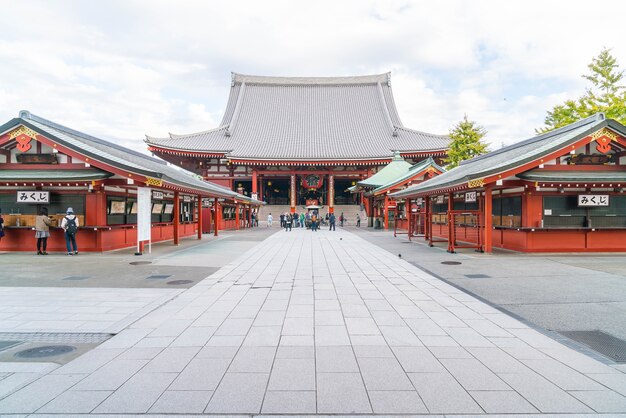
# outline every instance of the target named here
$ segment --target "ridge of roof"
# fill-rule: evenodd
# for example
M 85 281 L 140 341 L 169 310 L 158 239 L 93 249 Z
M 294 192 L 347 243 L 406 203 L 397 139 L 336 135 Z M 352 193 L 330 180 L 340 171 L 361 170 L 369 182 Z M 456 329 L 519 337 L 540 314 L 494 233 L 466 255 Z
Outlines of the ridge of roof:
M 27 110 L 21 110 L 19 113 L 19 119 L 29 120 L 43 124 L 59 131 L 85 139 L 96 143 L 114 148 L 120 151 L 126 152 L 135 156 L 143 158 L 159 164 L 166 165 L 165 161 L 156 159 L 147 155 L 102 139 L 92 136 L 76 130 L 38 116 L 33 114 Z
M 430 157 L 417 163 L 408 168 L 406 173 L 374 189 L 370 193 L 374 194 L 379 191 L 386 189 L 395 185 L 413 176 L 427 168 L 431 166 L 436 168 L 442 173 L 446 171 L 445 169 L 437 164 L 432 157 Z
M 391 72 L 379 74 L 355 76 L 314 77 L 301 77 L 269 76 L 247 75 L 232 72 L 232 85 L 244 83 L 252 84 L 273 85 L 357 85 L 383 83 L 390 85 Z
M 538 142 L 550 137 L 559 135 L 578 128 L 584 125 L 602 121 L 606 119 L 604 113 L 600 112 L 593 115 L 562 127 L 515 143 L 491 152 L 477 156 L 468 160 L 463 161 L 458 165 L 464 165 L 474 161 L 478 161 L 484 158 L 488 155 L 492 156 L 496 155 L 537 142 Z

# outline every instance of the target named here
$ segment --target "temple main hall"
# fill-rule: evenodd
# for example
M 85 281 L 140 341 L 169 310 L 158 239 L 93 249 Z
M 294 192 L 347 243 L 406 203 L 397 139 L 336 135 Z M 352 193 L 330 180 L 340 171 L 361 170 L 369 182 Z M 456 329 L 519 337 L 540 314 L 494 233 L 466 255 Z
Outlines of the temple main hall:
M 333 213 L 335 206 L 364 204 L 362 195 L 351 193 L 349 189 L 360 181 L 369 178 L 399 155 L 412 165 L 431 157 L 439 164 L 446 155 L 450 140 L 447 136 L 426 133 L 408 128 L 402 124 L 393 98 L 390 73 L 347 77 L 277 77 L 245 75 L 233 73 L 229 99 L 220 126 L 202 132 L 170 135 L 164 138 L 147 136 L 146 141 L 151 152 L 176 165 L 201 175 L 204 179 L 273 205 L 290 206 L 292 213 L 300 206 L 318 205 Z

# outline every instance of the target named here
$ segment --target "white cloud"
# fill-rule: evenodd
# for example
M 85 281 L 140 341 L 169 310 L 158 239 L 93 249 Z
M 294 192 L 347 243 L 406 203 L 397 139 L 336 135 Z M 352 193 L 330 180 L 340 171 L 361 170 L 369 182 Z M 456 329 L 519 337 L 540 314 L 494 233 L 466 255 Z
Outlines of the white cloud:
M 495 147 L 532 136 L 552 105 L 581 94 L 586 83 L 580 76 L 590 59 L 604 47 L 611 47 L 622 66 L 626 66 L 626 46 L 621 25 L 600 17 L 624 15 L 626 4 L 620 1 L 603 1 L 603 15 L 591 15 L 588 3 L 581 1 L 406 1 L 360 0 L 304 2 L 281 1 L 181 2 L 140 0 L 99 2 L 33 0 L 6 3 L 0 19 L 0 80 L 0 118 L 7 120 L 25 108 L 54 121 L 143 150 L 143 134 L 160 135 L 198 131 L 217 126 L 226 103 L 231 71 L 269 75 L 345 75 L 393 71 L 392 82 L 398 108 L 405 126 L 435 133 L 444 133 L 466 113 L 489 130 L 487 140 Z

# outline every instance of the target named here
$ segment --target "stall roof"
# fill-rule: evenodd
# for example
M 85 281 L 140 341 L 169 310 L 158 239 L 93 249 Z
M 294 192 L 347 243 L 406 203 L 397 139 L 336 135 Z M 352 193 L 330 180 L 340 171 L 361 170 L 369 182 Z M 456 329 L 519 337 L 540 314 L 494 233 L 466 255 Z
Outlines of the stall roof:
M 371 191 L 371 194 L 376 194 L 380 192 L 395 186 L 400 185 L 414 176 L 430 167 L 432 167 L 440 173 L 445 172 L 445 169 L 437 164 L 430 156 L 428 159 L 421 161 L 410 167 L 406 173 L 394 179 L 387 183 L 382 185 Z
M 463 162 L 458 167 L 422 183 L 410 187 L 404 190 L 391 194 L 391 197 L 400 198 L 436 190 L 459 186 L 466 184 L 470 181 L 480 179 L 510 170 L 541 158 L 566 147 L 607 126 L 622 135 L 626 135 L 626 127 L 611 119 L 606 119 L 603 113 L 599 113 L 566 126 L 477 157 Z
M 521 179 L 540 182 L 626 182 L 626 172 L 614 171 L 562 171 L 531 170 L 518 174 L 517 177 Z
M 113 174 L 97 169 L 90 168 L 92 169 L 76 170 L 0 170 L 0 181 L 15 181 L 19 182 L 24 181 L 42 181 L 49 182 L 68 181 L 72 182 L 77 181 L 88 181 L 105 179 L 111 177 Z
M 405 174 L 412 166 L 409 162 L 405 161 L 399 152 L 395 152 L 392 161 L 375 174 L 368 178 L 358 182 L 357 185 L 366 188 L 377 188 L 392 181 Z
M 18 118 L 14 118 L 0 127 L 0 134 L 5 133 L 21 125 L 25 126 L 42 135 L 77 153 L 127 172 L 159 179 L 174 185 L 194 190 L 218 197 L 244 200 L 260 204 L 262 203 L 240 195 L 224 187 L 201 180 L 193 173 L 170 166 L 164 161 L 140 153 L 105 140 L 83 133 L 34 115 L 27 111 L 21 111 Z

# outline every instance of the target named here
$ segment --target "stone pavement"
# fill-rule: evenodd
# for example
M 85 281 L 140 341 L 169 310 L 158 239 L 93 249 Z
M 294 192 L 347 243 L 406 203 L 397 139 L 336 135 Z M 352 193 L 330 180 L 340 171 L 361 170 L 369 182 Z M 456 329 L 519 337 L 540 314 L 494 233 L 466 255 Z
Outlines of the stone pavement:
M 580 354 L 370 243 L 345 230 L 335 232 L 294 230 L 290 233 L 279 231 L 189 290 L 156 309 L 92 351 L 20 388 L 16 386 L 0 402 L 0 414 L 302 414 L 441 414 L 626 413 L 626 373 Z M 5 380 L 0 368 L 0 392 Z

